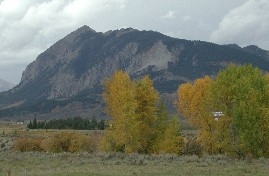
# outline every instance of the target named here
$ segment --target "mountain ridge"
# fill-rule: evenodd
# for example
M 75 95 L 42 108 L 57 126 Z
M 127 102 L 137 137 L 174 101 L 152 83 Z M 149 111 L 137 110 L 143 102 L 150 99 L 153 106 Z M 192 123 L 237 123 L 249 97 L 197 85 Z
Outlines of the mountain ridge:
M 144 75 L 149 75 L 154 82 L 154 86 L 160 91 L 163 97 L 169 97 L 170 101 L 173 101 L 170 95 L 174 95 L 177 88 L 181 83 L 194 80 L 205 75 L 214 76 L 216 73 L 230 64 L 251 64 L 258 67 L 264 71 L 268 71 L 269 65 L 269 56 L 268 51 L 252 46 L 242 48 L 237 45 L 218 45 L 213 43 L 201 41 L 192 41 L 181 39 L 173 38 L 154 31 L 141 31 L 130 28 L 104 32 L 97 32 L 87 26 L 82 26 L 54 44 L 38 56 L 37 59 L 27 66 L 26 70 L 23 72 L 21 82 L 10 91 L 0 94 L 0 117 L 13 116 L 22 111 L 32 114 L 43 114 L 47 113 L 54 117 L 61 116 L 54 114 L 69 106 L 75 107 L 76 113 L 70 112 L 69 115 L 94 116 L 104 116 L 104 103 L 102 99 L 102 88 L 103 80 L 112 75 L 114 71 L 120 69 L 126 71 L 135 79 L 142 77 Z

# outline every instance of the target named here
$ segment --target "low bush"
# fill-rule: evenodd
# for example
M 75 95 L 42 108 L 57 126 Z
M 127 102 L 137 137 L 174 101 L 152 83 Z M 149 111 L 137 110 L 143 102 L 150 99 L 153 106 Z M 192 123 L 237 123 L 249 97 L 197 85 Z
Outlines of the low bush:
M 83 133 L 75 132 L 62 132 L 54 134 L 54 135 L 36 139 L 37 138 L 21 138 L 17 139 L 14 143 L 14 150 L 23 151 L 21 152 L 32 151 L 37 151 L 56 152 L 73 152 L 71 153 L 82 151 L 92 152 L 97 151 L 99 140 L 100 142 L 101 135 L 97 133 L 95 133 L 88 135 Z
M 17 150 L 22 152 L 31 151 L 41 151 L 43 150 L 41 146 L 42 140 L 42 138 L 20 138 L 16 140 L 13 145 L 14 150 Z
M 202 149 L 201 145 L 197 139 L 198 138 L 188 138 L 190 139 L 184 138 L 184 143 L 182 151 L 183 156 L 184 155 L 195 155 L 202 156 Z
M 76 132 L 62 132 L 60 133 L 53 135 L 55 136 L 45 138 L 42 142 L 42 147 L 43 147 L 45 151 L 52 152 L 71 152 L 86 151 L 90 151 L 91 141 L 90 137 L 85 134 L 80 133 Z

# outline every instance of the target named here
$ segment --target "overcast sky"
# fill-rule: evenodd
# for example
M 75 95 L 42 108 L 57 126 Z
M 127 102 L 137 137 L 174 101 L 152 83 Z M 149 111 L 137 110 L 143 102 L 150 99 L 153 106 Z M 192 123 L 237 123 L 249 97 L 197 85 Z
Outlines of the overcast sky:
M 63 37 L 81 26 L 86 25 L 99 32 L 129 27 L 136 28 L 140 30 L 152 30 L 160 32 L 173 37 L 185 39 L 210 41 L 215 43 L 222 44 L 235 43 L 241 46 L 246 46 L 252 44 L 257 45 L 264 49 L 269 50 L 269 0 L 33 0 L 0 0 L 0 77 L 15 84 L 19 83 L 22 72 L 28 64 L 35 60 L 38 55 L 50 46 Z

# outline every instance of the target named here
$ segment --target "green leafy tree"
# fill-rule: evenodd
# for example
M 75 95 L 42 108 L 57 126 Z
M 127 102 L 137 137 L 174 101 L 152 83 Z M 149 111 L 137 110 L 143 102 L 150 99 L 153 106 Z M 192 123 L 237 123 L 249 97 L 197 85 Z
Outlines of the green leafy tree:
M 257 157 L 262 156 L 268 156 L 269 122 L 268 110 L 269 102 L 268 76 L 264 76 L 260 70 L 249 65 L 239 66 L 232 65 L 219 73 L 214 81 L 208 85 L 202 96 L 195 94 L 191 96 L 189 95 L 188 90 L 190 90 L 197 85 L 197 81 L 192 85 L 186 84 L 179 87 L 179 100 L 178 105 L 182 104 L 186 106 L 178 106 L 179 110 L 188 118 L 191 124 L 198 119 L 196 126 L 198 129 L 198 137 L 202 145 L 204 151 L 211 153 L 224 153 L 235 154 L 238 156 L 243 156 L 249 153 Z M 192 105 L 191 102 L 195 99 L 201 99 L 201 103 L 195 104 L 197 113 L 192 113 L 192 110 L 187 111 L 183 108 L 192 109 Z M 222 112 L 223 115 L 214 120 L 212 113 L 217 111 Z M 187 99 L 185 94 L 191 98 Z M 204 88 L 201 88 L 196 91 L 200 91 Z
M 250 65 L 238 66 L 233 65 L 219 73 L 210 91 L 210 94 L 212 102 L 212 108 L 221 109 L 225 115 L 223 119 L 223 128 L 229 129 L 229 133 L 225 132 L 227 141 L 232 145 L 224 145 L 224 147 L 235 152 L 239 155 L 243 155 L 250 153 L 257 157 L 268 155 L 269 124 L 268 119 L 269 95 L 268 82 L 266 78 L 258 68 L 255 68 Z

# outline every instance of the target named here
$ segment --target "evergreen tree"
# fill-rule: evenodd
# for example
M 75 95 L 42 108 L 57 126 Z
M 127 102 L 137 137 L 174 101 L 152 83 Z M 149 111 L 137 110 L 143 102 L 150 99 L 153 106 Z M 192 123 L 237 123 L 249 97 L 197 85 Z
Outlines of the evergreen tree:
M 30 129 L 33 129 L 33 125 L 31 120 L 30 123 L 26 126 Z
M 96 129 L 104 130 L 105 128 L 105 120 L 101 119 L 98 123 L 98 127 L 97 125 L 98 128 Z
M 32 127 L 33 126 L 32 130 L 33 129 L 37 129 L 37 122 L 36 118 L 34 118 L 33 123 Z
M 91 121 L 91 129 L 93 130 L 98 128 L 98 124 L 97 126 L 98 123 L 96 119 L 94 117 Z

